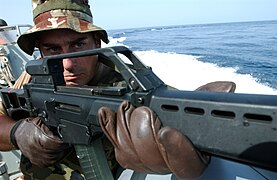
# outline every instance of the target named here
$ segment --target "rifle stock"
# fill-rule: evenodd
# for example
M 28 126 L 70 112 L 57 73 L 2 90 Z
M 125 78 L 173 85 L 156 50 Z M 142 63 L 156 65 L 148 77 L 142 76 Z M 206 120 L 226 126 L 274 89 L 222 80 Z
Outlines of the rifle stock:
M 25 109 L 33 116 L 40 116 L 47 125 L 55 129 L 66 142 L 78 145 L 91 145 L 102 132 L 98 122 L 98 111 L 100 107 L 106 106 L 116 111 L 123 100 L 128 100 L 135 106 L 148 106 L 158 115 L 163 125 L 176 128 L 189 138 L 196 147 L 204 153 L 275 171 L 277 171 L 277 137 L 277 95 L 265 95 L 229 93 L 171 90 L 146 66 L 128 49 L 122 46 L 104 48 L 61 55 L 49 56 L 40 60 L 30 61 L 25 68 L 32 77 L 32 82 L 25 85 L 23 90 L 1 90 L 2 97 L 10 114 L 16 109 Z M 62 59 L 70 57 L 97 55 L 106 61 L 112 62 L 118 69 L 127 84 L 127 87 L 94 87 L 90 86 L 78 87 L 68 87 L 64 84 Z M 118 54 L 125 55 L 131 64 L 125 62 Z

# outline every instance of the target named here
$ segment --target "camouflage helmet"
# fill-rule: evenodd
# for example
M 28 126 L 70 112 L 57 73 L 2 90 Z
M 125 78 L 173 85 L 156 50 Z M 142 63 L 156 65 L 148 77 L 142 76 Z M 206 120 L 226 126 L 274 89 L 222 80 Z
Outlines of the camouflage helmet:
M 17 42 L 20 48 L 25 52 L 31 56 L 36 45 L 36 37 L 39 32 L 51 30 L 56 29 L 70 29 L 76 32 L 83 33 L 90 32 L 94 32 L 98 33 L 98 37 L 106 43 L 108 43 L 108 37 L 107 32 L 103 29 L 97 26 L 93 25 L 93 18 L 88 1 L 89 0 L 32 0 L 33 12 L 33 18 L 34 26 L 21 35 L 18 39 Z
M 1 19 L 0 20 L 0 27 L 3 26 L 7 26 L 7 24 L 5 20 Z

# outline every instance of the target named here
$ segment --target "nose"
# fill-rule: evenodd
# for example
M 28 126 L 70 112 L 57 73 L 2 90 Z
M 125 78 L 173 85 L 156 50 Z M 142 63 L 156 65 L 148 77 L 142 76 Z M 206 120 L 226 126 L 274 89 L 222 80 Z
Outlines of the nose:
M 76 67 L 76 60 L 73 59 L 75 58 L 65 58 L 67 59 L 63 59 L 63 65 L 65 70 L 70 71 L 74 68 L 75 65 Z
M 75 58 L 67 58 L 63 59 L 63 65 L 65 70 L 68 71 L 72 71 L 75 65 L 76 65 L 76 61 Z M 69 49 L 71 48 L 66 47 L 63 47 L 62 50 L 62 54 L 70 53 L 73 52 Z

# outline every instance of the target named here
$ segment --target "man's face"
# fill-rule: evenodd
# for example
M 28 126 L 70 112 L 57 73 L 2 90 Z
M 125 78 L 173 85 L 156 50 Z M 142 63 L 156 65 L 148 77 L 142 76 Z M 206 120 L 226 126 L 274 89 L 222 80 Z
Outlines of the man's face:
M 91 49 L 100 48 L 100 43 L 98 39 L 97 42 L 91 33 L 78 33 L 71 30 L 64 29 L 60 29 L 56 30 L 47 31 L 40 33 L 38 39 L 38 46 L 43 56 L 55 55 L 86 50 Z M 64 78 L 67 86 L 76 86 L 80 85 L 81 86 L 87 84 L 95 75 L 96 71 L 96 67 L 98 59 L 97 56 L 87 56 L 83 57 L 80 57 L 63 59 L 64 73 Z

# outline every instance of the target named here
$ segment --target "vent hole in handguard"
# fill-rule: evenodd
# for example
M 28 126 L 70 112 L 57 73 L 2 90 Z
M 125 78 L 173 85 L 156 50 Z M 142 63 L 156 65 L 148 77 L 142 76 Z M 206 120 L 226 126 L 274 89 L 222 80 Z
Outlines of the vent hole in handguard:
M 167 111 L 171 111 L 175 112 L 179 111 L 179 107 L 174 105 L 168 105 L 164 104 L 161 106 L 162 110 Z
M 245 120 L 254 121 L 263 122 L 267 123 L 272 122 L 272 117 L 268 115 L 259 114 L 245 113 L 247 114 L 243 114 L 245 115 L 243 116 Z
M 192 114 L 200 115 L 204 115 L 205 112 L 204 109 L 200 108 L 190 107 L 185 107 L 184 109 L 185 113 Z
M 212 116 L 222 118 L 234 119 L 236 115 L 235 114 L 234 112 L 230 111 L 215 110 L 214 109 L 211 113 Z

